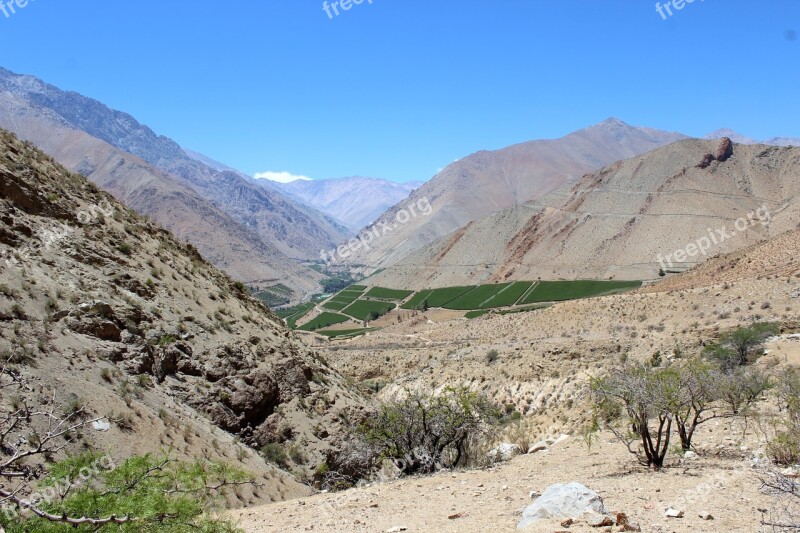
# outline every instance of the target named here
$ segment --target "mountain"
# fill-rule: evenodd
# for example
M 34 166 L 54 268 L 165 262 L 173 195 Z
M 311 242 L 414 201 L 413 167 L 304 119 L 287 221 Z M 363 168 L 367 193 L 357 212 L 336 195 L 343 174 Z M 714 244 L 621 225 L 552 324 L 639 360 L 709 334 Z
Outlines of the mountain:
M 566 183 L 574 182 L 581 176 L 611 163 L 647 152 L 686 137 L 681 134 L 631 126 L 612 118 L 594 126 L 573 133 L 559 139 L 533 141 L 493 151 L 480 151 L 450 165 L 428 182 L 386 212 L 379 220 L 394 228 L 373 241 L 368 250 L 360 249 L 345 260 L 352 264 L 364 264 L 374 268 L 389 266 L 402 258 L 473 221 L 508 207 L 543 197 Z M 411 203 L 418 205 L 431 204 L 430 214 L 407 217 L 401 212 Z M 399 218 L 411 218 L 405 223 L 394 223 Z
M 540 200 L 506 209 L 470 224 L 410 256 L 370 280 L 379 285 L 410 288 L 517 279 L 580 279 L 585 278 L 658 279 L 660 270 L 679 271 L 703 262 L 708 256 L 734 251 L 779 233 L 797 228 L 800 223 L 800 183 L 796 178 L 800 169 L 800 148 L 786 148 L 757 145 L 737 145 L 726 139 L 712 141 L 692 139 L 678 142 L 590 174 Z M 734 222 L 743 216 L 742 229 L 734 229 Z M 697 248 L 701 243 L 707 252 L 699 254 Z M 712 234 L 720 243 L 710 242 Z
M 103 417 L 105 423 L 81 429 L 76 447 L 67 451 L 104 450 L 118 463 L 132 454 L 157 453 L 170 448 L 175 459 L 209 459 L 229 463 L 253 473 L 260 483 L 229 495 L 233 504 L 264 502 L 310 493 L 309 488 L 275 467 L 254 451 L 266 445 L 301 446 L 311 468 L 337 449 L 336 439 L 345 434 L 345 414 L 358 421 L 358 406 L 367 402 L 316 354 L 298 340 L 265 305 L 248 294 L 244 287 L 202 259 L 193 247 L 129 209 L 85 179 L 55 163 L 52 158 L 0 130 L 0 350 L 4 374 L 11 373 L 20 387 L 11 387 L 3 376 L 0 410 L 9 414 L 11 400 L 59 413 L 71 406 L 82 406 L 89 419 Z M 16 444 L 25 430 L 12 427 L 7 432 Z M 0 457 L 14 449 L 4 445 Z M 292 468 L 305 469 L 299 460 Z
M 237 171 L 213 168 L 191 157 L 172 140 L 156 134 L 130 116 L 75 93 L 62 91 L 31 76 L 21 76 L 0 68 L 0 125 L 35 144 L 75 171 L 88 176 L 134 208 L 149 215 L 181 237 L 189 239 L 210 259 L 242 281 L 260 286 L 287 285 L 299 295 L 317 291 L 320 274 L 296 264 L 296 260 L 318 258 L 320 250 L 329 248 L 348 236 L 347 230 L 328 217 L 299 204 L 274 191 L 255 186 Z
M 363 177 L 348 177 L 339 179 L 305 180 L 298 180 L 285 184 L 272 182 L 268 184 L 282 191 L 295 200 L 335 218 L 352 231 L 356 232 L 372 223 L 389 208 L 407 198 L 414 189 L 421 185 L 419 182 L 409 183 L 398 183 L 387 180 Z M 257 180 L 263 184 L 266 180 Z
M 714 131 L 705 136 L 704 139 L 713 140 L 724 138 L 729 138 L 734 142 L 740 144 L 759 144 L 777 146 L 800 146 L 800 139 L 781 137 L 775 137 L 762 141 L 758 141 L 743 135 L 729 128 L 723 128 Z

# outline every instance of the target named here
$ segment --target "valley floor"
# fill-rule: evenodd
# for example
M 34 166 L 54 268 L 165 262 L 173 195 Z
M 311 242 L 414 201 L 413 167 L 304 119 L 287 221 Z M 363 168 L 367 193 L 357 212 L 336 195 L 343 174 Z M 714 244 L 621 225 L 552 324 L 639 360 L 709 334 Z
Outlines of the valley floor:
M 572 437 L 543 453 L 518 456 L 511 461 L 484 470 L 445 472 L 429 477 L 413 478 L 373 485 L 340 493 L 324 494 L 253 508 L 234 511 L 232 515 L 247 532 L 313 531 L 330 533 L 383 532 L 404 526 L 408 532 L 514 532 L 524 508 L 532 503 L 531 491 L 542 492 L 553 483 L 577 481 L 598 492 L 611 512 L 624 512 L 646 532 L 752 532 L 761 530 L 759 508 L 770 508 L 771 499 L 760 492 L 759 469 L 753 466 L 754 449 L 760 445 L 751 428 L 746 441 L 740 442 L 741 432 L 738 421 L 733 428 L 729 420 L 711 421 L 697 437 L 699 457 L 691 461 L 672 456 L 670 467 L 659 473 L 650 472 L 639 466 L 625 448 L 605 432 L 589 449 L 580 437 Z M 550 532 L 564 529 L 558 521 L 544 521 L 525 529 L 529 532 Z M 666 519 L 663 513 L 670 505 L 686 513 L 683 519 Z M 575 524 L 568 531 L 601 531 L 586 525 Z M 706 521 L 697 516 L 704 511 L 711 513 L 715 520 Z

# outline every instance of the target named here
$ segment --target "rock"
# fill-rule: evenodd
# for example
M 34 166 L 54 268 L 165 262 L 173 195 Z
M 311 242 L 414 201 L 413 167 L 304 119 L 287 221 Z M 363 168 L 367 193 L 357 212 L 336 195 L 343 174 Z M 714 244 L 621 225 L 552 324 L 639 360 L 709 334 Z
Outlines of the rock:
M 565 520 L 560 523 L 560 526 L 563 527 L 567 528 L 574 524 L 575 524 L 575 520 L 571 518 L 570 518 L 566 520 Z
M 704 520 L 711 521 L 709 520 L 714 520 L 714 518 L 709 512 L 705 511 L 702 512 L 698 514 L 699 517 Z
M 518 445 L 510 443 L 503 443 L 498 446 L 487 453 L 487 455 L 493 462 L 508 461 L 513 457 L 522 453 L 521 449 Z
M 673 508 L 670 508 L 666 510 L 665 515 L 666 518 L 683 518 L 684 516 L 684 512 L 682 511 L 677 510 Z
M 567 484 L 555 484 L 548 487 L 540 497 L 531 505 L 525 509 L 517 528 L 522 529 L 542 519 L 558 519 L 579 518 L 589 510 L 604 515 L 608 512 L 598 494 L 578 482 L 572 482 Z
M 791 466 L 781 471 L 781 474 L 786 477 L 794 479 L 800 477 L 800 472 L 796 466 Z
M 395 526 L 386 530 L 386 533 L 398 533 L 404 531 L 408 529 L 406 526 Z
M 605 527 L 614 525 L 614 521 L 611 517 L 593 510 L 588 510 L 582 514 L 582 518 L 586 521 L 589 526 L 594 527 Z
M 684 453 L 684 459 L 691 460 L 697 459 L 698 455 L 694 452 L 690 450 L 689 450 Z
M 550 445 L 545 441 L 539 441 L 529 447 L 527 453 L 530 454 L 536 453 L 542 451 L 547 451 Z
M 98 431 L 105 432 L 110 429 L 111 425 L 109 421 L 104 419 L 100 419 L 92 422 L 92 428 Z
M 637 523 L 633 522 L 629 519 L 625 513 L 616 513 L 616 524 L 619 528 L 620 531 L 629 532 L 641 532 L 641 527 Z

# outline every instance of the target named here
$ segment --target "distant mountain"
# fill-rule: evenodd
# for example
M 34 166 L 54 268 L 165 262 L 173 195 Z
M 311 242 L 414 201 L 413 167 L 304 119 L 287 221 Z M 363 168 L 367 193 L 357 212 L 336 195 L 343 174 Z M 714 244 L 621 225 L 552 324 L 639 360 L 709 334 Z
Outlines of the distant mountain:
M 313 180 L 309 181 L 297 180 L 286 184 L 269 182 L 270 186 L 276 187 L 297 201 L 320 211 L 338 220 L 355 232 L 372 223 L 388 209 L 407 197 L 422 182 L 406 183 L 398 183 L 382 179 L 363 177 L 346 177 L 348 178 Z M 265 180 L 256 180 L 264 185 Z
M 786 231 L 800 228 L 800 183 L 796 178 L 800 171 L 800 148 L 733 144 L 729 139 L 715 140 L 688 139 L 609 166 L 536 201 L 506 209 L 464 227 L 377 274 L 370 282 L 389 287 L 416 288 L 509 280 L 562 279 L 656 279 L 661 269 L 680 271 L 695 265 L 716 254 L 735 251 Z M 706 254 L 698 253 L 699 242 L 706 248 Z M 734 224 L 737 219 L 743 220 L 744 228 Z
M 348 236 L 348 231 L 333 219 L 299 204 L 276 191 L 256 186 L 236 171 L 213 167 L 190 156 L 172 140 L 156 134 L 130 116 L 73 92 L 64 92 L 31 76 L 21 76 L 0 68 L 0 125 L 36 145 L 73 170 L 87 176 L 139 212 L 147 214 L 179 236 L 195 244 L 204 256 L 242 281 L 262 287 L 285 284 L 299 296 L 316 291 L 322 275 L 298 265 L 296 259 L 319 258 L 319 250 L 330 248 Z
M 320 249 L 331 247 L 348 236 L 347 231 L 328 218 L 299 205 L 276 192 L 257 187 L 235 171 L 215 169 L 191 157 L 172 139 L 158 135 L 126 113 L 110 109 L 102 103 L 73 92 L 66 92 L 30 76 L 21 76 L 0 68 L 0 90 L 25 101 L 36 108 L 50 110 L 65 126 L 82 131 L 123 151 L 134 155 L 161 170 L 176 176 L 224 212 L 268 241 L 287 256 L 297 259 L 318 258 Z
M 726 137 L 739 144 L 759 144 L 777 146 L 800 146 L 800 139 L 795 138 L 775 137 L 765 140 L 759 141 L 743 135 L 729 128 L 723 128 L 714 131 L 704 137 L 704 139 L 711 140 L 721 139 Z
M 508 207 L 540 198 L 565 184 L 578 180 L 582 175 L 619 160 L 635 156 L 687 137 L 681 134 L 631 126 L 612 118 L 594 126 L 578 131 L 559 139 L 533 141 L 494 151 L 480 151 L 450 165 L 411 195 L 409 199 L 400 202 L 386 212 L 379 220 L 393 223 L 399 212 L 411 202 L 431 202 L 430 215 L 413 217 L 406 223 L 397 225 L 390 233 L 384 234 L 373 242 L 369 250 L 359 250 L 346 260 L 352 264 L 363 264 L 373 268 L 391 265 L 404 257 L 471 222 Z

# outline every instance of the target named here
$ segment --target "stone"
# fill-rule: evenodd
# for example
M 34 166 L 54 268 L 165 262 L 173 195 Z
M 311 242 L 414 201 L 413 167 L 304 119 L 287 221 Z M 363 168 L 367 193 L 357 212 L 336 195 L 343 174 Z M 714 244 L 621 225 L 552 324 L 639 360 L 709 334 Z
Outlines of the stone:
M 592 527 L 606 527 L 614 525 L 614 521 L 611 517 L 593 510 L 589 510 L 582 514 L 581 518 L 586 521 L 587 524 Z
M 110 430 L 111 426 L 110 422 L 105 419 L 101 419 L 92 422 L 92 426 L 96 431 L 105 432 Z
M 529 447 L 527 453 L 530 454 L 536 453 L 542 451 L 547 451 L 549 447 L 548 443 L 545 441 L 539 441 Z
M 397 533 L 408 530 L 407 526 L 395 526 L 386 530 L 386 533 Z
M 684 512 L 682 511 L 677 510 L 673 508 L 668 508 L 665 512 L 665 517 L 668 518 L 683 518 L 684 516 Z
M 714 518 L 709 512 L 705 511 L 701 512 L 700 512 L 698 516 L 702 519 L 707 521 L 714 520 Z
M 507 461 L 517 455 L 522 453 L 520 448 L 518 445 L 510 443 L 503 443 L 498 446 L 487 453 L 487 455 L 492 461 L 496 462 Z
M 523 511 L 522 517 L 518 524 L 518 529 L 522 529 L 542 519 L 548 519 L 565 520 L 571 518 L 575 519 L 580 518 L 589 510 L 604 515 L 608 513 L 601 498 L 597 493 L 577 482 L 554 484 L 547 488 L 542 495 Z
M 698 454 L 690 450 L 689 450 L 684 453 L 684 458 L 688 460 L 693 460 L 698 458 Z

